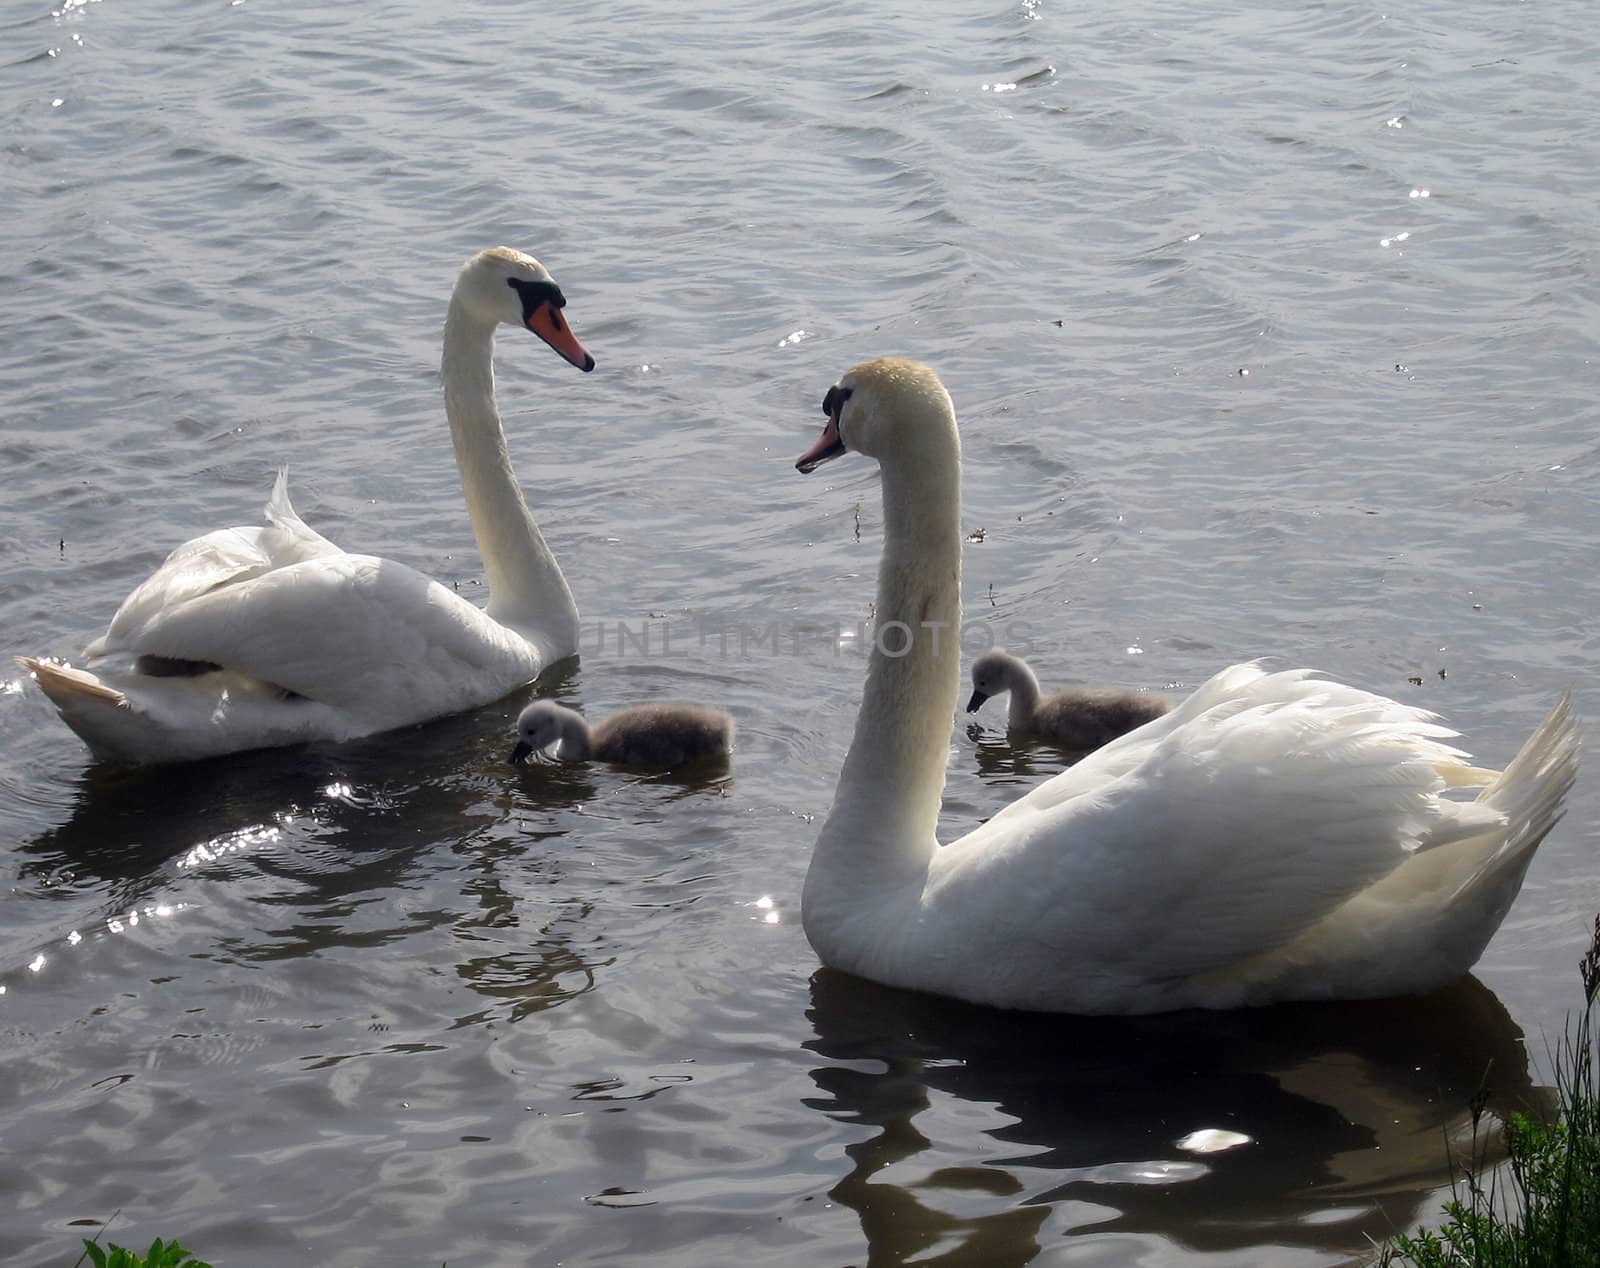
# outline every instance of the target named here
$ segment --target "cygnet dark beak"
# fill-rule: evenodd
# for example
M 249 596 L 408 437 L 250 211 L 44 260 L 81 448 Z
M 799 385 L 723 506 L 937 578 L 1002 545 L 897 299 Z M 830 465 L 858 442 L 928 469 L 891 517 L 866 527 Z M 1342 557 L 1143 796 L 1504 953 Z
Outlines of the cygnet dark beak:
M 532 746 L 523 740 L 518 740 L 507 759 L 510 764 L 522 764 L 532 752 Z
M 968 702 L 966 712 L 971 713 L 978 711 L 982 704 L 989 698 L 988 695 L 980 690 L 974 690 Z

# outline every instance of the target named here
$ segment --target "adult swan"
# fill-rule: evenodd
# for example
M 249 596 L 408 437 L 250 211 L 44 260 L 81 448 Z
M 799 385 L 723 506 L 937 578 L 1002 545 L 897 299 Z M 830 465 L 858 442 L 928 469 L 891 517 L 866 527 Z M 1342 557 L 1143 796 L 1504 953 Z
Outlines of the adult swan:
M 315 739 L 344 740 L 486 704 L 534 678 L 545 665 L 577 651 L 578 617 L 567 583 L 526 506 L 512 469 L 495 399 L 492 359 L 496 326 L 525 326 L 585 373 L 595 364 L 563 318 L 564 297 L 541 263 L 521 252 L 502 247 L 482 252 L 462 266 L 446 312 L 442 369 L 444 399 L 463 491 L 490 590 L 486 612 L 403 563 L 345 552 L 306 526 L 293 511 L 281 474 L 265 511 L 267 526 L 223 529 L 184 543 L 121 604 L 105 634 L 90 645 L 83 670 L 29 657 L 20 661 L 96 755 L 135 761 L 175 761 Z
M 1251 663 L 1222 670 L 1167 715 L 1127 734 L 1021 798 L 966 836 L 940 848 L 934 835 L 959 684 L 960 560 L 960 451 L 953 406 L 939 379 L 924 365 L 889 358 L 854 367 L 825 394 L 823 436 L 796 464 L 805 473 L 847 450 L 875 457 L 882 469 L 885 535 L 876 602 L 877 630 L 854 737 L 804 884 L 804 932 L 825 964 L 892 985 L 998 1006 L 1081 1013 L 1144 1013 L 1188 1007 L 1226 1008 L 1285 1000 L 1375 997 L 1426 991 L 1471 968 L 1513 900 L 1535 849 L 1559 818 L 1578 765 L 1575 723 L 1563 698 L 1501 774 L 1474 768 L 1443 739 L 1455 735 L 1418 709 L 1299 670 L 1269 674 Z M 1446 791 L 1480 787 L 1473 801 L 1449 800 Z

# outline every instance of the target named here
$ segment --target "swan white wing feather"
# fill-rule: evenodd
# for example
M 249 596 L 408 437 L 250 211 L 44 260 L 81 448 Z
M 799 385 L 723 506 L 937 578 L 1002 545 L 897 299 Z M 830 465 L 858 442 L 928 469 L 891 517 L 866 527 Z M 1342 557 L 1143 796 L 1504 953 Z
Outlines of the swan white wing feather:
M 125 631 L 121 647 L 134 653 L 211 662 L 314 701 L 346 710 L 373 730 L 388 724 L 388 709 L 407 719 L 419 716 L 419 707 L 437 699 L 438 711 L 454 711 L 504 695 L 507 673 L 538 674 L 538 651 L 455 593 L 410 567 L 376 557 L 341 553 L 307 559 L 255 574 L 241 573 L 224 584 L 148 611 L 141 623 Z
M 977 904 L 1004 924 L 1007 941 L 1028 940 L 1042 960 L 1100 966 L 1112 975 L 1124 964 L 1144 979 L 1179 979 L 1270 950 L 1288 941 L 1423 850 L 1503 827 L 1506 816 L 1488 805 L 1445 801 L 1441 766 L 1460 762 L 1461 753 L 1438 742 L 1445 729 L 1423 721 L 1417 712 L 1352 688 L 1339 688 L 1340 706 L 1295 690 L 1282 703 L 1206 708 L 1124 755 L 1124 770 L 1075 790 L 1057 783 L 1050 797 L 1029 796 L 935 855 L 926 898 L 956 910 Z M 997 914 L 982 894 L 1005 895 L 1007 911 Z M 1281 687 L 1311 681 L 1302 674 Z
M 302 522 L 288 498 L 286 471 L 280 471 L 264 511 L 267 526 L 243 526 L 213 531 L 178 545 L 151 576 L 138 585 L 120 605 L 104 634 L 89 645 L 85 653 L 92 659 L 135 648 L 139 632 L 159 617 L 164 609 L 307 559 L 337 556 L 345 552 Z
M 1321 678 L 1312 669 L 1300 668 L 1267 673 L 1258 661 L 1247 661 L 1220 670 L 1167 713 L 1103 746 L 996 813 L 993 821 L 1032 813 L 1061 803 L 1100 786 L 1144 762 L 1158 745 L 1205 716 L 1217 721 L 1250 708 L 1295 703 L 1309 703 L 1366 707 L 1370 720 L 1403 726 L 1434 741 L 1452 738 L 1458 733 L 1437 723 L 1436 715 L 1354 687 Z M 1493 773 L 1462 765 L 1448 773 L 1452 786 L 1485 784 Z M 1464 760 L 1463 752 L 1440 745 L 1440 753 Z

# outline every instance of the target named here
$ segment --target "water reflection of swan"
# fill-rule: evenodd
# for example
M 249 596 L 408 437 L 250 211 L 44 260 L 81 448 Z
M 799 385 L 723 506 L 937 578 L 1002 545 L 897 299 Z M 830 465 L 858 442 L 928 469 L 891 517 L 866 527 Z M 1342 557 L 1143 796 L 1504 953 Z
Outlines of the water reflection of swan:
M 1002 786 L 1015 785 L 1021 788 L 1031 787 L 1073 763 L 1077 759 L 1050 743 L 1022 733 L 994 732 L 977 723 L 970 723 L 964 732 L 973 745 L 973 767 L 986 783 Z
M 347 947 L 363 948 L 378 974 L 384 973 L 382 949 L 436 929 L 455 942 L 454 973 L 474 992 L 461 1023 L 497 1015 L 513 1020 L 587 992 L 604 957 L 591 955 L 583 931 L 592 911 L 583 903 L 529 904 L 529 886 L 543 890 L 566 872 L 571 853 L 564 838 L 586 821 L 582 810 L 599 791 L 582 767 L 562 767 L 535 784 L 506 787 L 502 746 L 508 706 L 493 706 L 410 729 L 400 744 L 392 734 L 342 744 L 266 750 L 181 766 L 91 766 L 74 780 L 66 817 L 19 844 L 18 876 L 31 893 L 54 904 L 30 909 L 27 922 L 0 943 L 0 977 L 74 928 L 87 934 L 153 902 L 179 907 L 199 893 L 207 899 L 176 918 L 211 944 L 207 958 L 248 963 L 303 961 Z M 426 903 L 396 899 L 421 891 L 437 895 Z M 552 682 L 566 682 L 574 668 L 559 665 Z
M 1520 1031 L 1492 993 L 1471 977 L 1428 997 L 1109 1020 L 998 1012 L 880 986 L 824 969 L 813 977 L 810 1048 L 831 1061 L 812 1073 L 825 1098 L 812 1103 L 831 1116 L 875 1130 L 845 1149 L 853 1165 L 829 1195 L 858 1212 L 873 1266 L 911 1263 L 1022 1265 L 1060 1236 L 1128 1236 L 1153 1254 L 1174 1243 L 1202 1253 L 1288 1246 L 1351 1254 L 1409 1224 L 1449 1174 L 1445 1140 L 1470 1136 L 1469 1099 L 1487 1079 L 1493 1113 L 1543 1103 L 1530 1081 Z

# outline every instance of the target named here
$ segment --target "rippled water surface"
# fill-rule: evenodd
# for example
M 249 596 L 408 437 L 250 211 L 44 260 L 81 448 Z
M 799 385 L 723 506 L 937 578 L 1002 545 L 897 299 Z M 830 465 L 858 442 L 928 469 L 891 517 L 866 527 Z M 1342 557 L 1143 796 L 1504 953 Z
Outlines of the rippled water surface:
M 481 586 L 436 390 L 442 303 L 463 257 L 505 241 L 547 262 L 600 369 L 580 377 L 531 339 L 501 338 L 499 384 L 519 473 L 585 613 L 582 659 L 496 706 L 395 735 L 150 771 L 96 766 L 29 683 L 0 679 L 0 1261 L 59 1266 L 99 1227 L 126 1244 L 176 1234 L 219 1265 L 478 1264 L 1338 1264 L 1431 1211 L 1485 1068 L 1501 1105 L 1536 1098 L 1600 895 L 1596 787 L 1588 772 L 1473 979 L 1425 1001 L 1117 1021 L 993 1015 L 821 973 L 798 927 L 798 889 L 860 696 L 861 656 L 816 632 L 866 619 L 882 529 L 871 463 L 796 476 L 825 388 L 852 362 L 894 351 L 935 363 L 963 414 L 968 636 L 1029 649 L 1045 681 L 1184 688 L 1231 660 L 1268 653 L 1445 711 L 1484 762 L 1504 761 L 1565 686 L 1600 716 L 1600 445 L 1595 441 L 1600 155 L 1593 16 L 1584 4 L 1119 4 L 574 4 L 353 5 L 6 0 L 0 7 L 0 652 L 78 655 L 132 585 L 185 536 L 254 519 L 282 463 L 304 517 L 335 541 Z M 510 718 L 530 694 L 555 694 L 594 713 L 660 695 L 725 703 L 741 726 L 731 773 L 683 779 L 505 765 Z M 962 831 L 1062 764 L 1050 750 L 1008 747 L 997 710 L 955 730 L 943 830 Z

